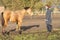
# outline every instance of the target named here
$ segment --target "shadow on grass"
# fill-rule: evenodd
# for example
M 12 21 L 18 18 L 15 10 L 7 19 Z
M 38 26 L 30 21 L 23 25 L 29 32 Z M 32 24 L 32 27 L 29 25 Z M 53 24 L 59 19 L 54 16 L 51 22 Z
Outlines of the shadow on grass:
M 29 26 L 21 26 L 21 30 L 24 31 L 25 31 L 34 27 L 39 27 L 39 25 L 33 25 Z M 11 31 L 4 33 L 7 34 L 8 34 L 9 36 L 10 32 L 14 32 L 16 29 L 17 28 L 10 30 Z M 19 30 L 19 32 L 20 32 L 20 31 Z M 16 31 L 16 33 L 17 33 L 17 32 Z
M 23 26 L 20 28 L 24 31 L 25 31 L 32 28 L 33 27 L 39 27 L 39 25 L 33 25 L 31 26 Z

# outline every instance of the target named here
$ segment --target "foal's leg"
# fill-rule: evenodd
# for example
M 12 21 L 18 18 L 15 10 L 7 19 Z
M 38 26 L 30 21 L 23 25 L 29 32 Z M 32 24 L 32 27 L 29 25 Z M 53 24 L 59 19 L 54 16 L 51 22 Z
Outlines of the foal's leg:
M 5 33 L 5 30 L 7 26 L 7 22 L 8 23 L 6 19 L 2 28 L 2 33 Z
M 21 30 L 22 21 L 20 20 L 21 21 L 17 21 L 17 24 L 16 31 L 19 31 L 20 35 L 22 31 Z
M 18 30 L 21 30 L 22 22 L 18 22 Z
M 22 25 L 22 21 L 20 21 L 19 23 L 18 21 L 18 26 L 19 34 L 23 33 L 22 32 L 22 28 L 21 30 Z
M 21 28 L 22 22 L 18 22 L 16 29 L 16 31 L 21 30 Z
M 3 16 L 3 11 L 1 14 L 1 19 L 2 29 L 2 33 L 6 32 L 5 31 L 4 24 L 5 26 L 5 20 Z
M 16 31 L 18 31 L 18 21 L 16 21 L 16 25 L 17 23 L 16 27 Z

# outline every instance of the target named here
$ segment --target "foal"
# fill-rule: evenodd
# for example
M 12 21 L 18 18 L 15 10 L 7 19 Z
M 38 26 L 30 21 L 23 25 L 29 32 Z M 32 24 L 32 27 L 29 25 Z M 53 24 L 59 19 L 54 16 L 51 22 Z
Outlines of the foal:
M 16 31 L 20 31 L 20 34 L 21 32 L 20 28 L 21 29 L 22 22 L 25 14 L 27 13 L 31 15 L 32 11 L 30 7 L 25 7 L 24 9 L 15 11 L 6 10 L 3 12 L 2 12 L 1 16 L 2 14 L 2 27 L 3 25 L 2 30 L 3 35 L 5 32 L 6 27 L 7 27 L 9 19 L 11 22 L 16 22 L 17 25 L 16 30 Z

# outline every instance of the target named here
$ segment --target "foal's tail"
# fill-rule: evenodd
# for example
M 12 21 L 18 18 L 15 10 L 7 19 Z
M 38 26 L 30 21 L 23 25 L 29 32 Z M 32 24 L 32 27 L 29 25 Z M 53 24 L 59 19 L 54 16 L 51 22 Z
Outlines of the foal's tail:
M 2 11 L 1 16 L 1 23 L 3 27 L 5 21 L 4 20 L 3 14 L 4 14 Z

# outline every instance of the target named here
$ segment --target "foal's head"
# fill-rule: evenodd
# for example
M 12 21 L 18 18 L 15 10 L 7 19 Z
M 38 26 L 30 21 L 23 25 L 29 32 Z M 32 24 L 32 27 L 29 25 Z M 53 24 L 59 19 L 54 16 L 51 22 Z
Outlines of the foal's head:
M 24 7 L 24 8 L 29 15 L 33 15 L 31 14 L 33 13 L 31 8 L 29 7 Z

